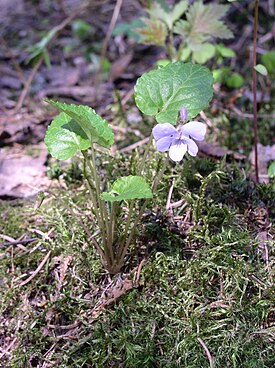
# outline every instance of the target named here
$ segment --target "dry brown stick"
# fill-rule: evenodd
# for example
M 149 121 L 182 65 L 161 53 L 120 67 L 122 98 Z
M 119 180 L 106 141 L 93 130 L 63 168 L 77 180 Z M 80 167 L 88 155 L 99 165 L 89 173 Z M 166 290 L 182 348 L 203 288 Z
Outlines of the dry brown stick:
M 209 350 L 204 342 L 201 338 L 197 338 L 197 339 L 203 348 L 206 354 L 210 364 L 210 368 L 214 368 L 214 360 Z
M 123 148 L 118 152 L 123 153 L 131 151 L 145 144 L 149 142 L 150 137 L 147 137 L 135 143 Z
M 25 285 L 31 281 L 42 269 L 45 264 L 49 258 L 51 253 L 51 251 L 49 251 L 44 258 L 37 268 L 29 278 L 28 278 L 19 285 L 20 287 Z
M 20 240 L 16 240 L 7 242 L 0 244 L 0 250 L 3 247 L 7 246 L 16 245 L 22 244 L 23 245 L 28 244 L 35 241 L 39 240 L 39 238 L 29 238 L 31 239 Z
M 23 246 L 22 241 L 19 239 L 23 239 L 24 235 L 25 236 L 24 234 L 22 235 L 17 239 L 15 239 L 9 236 L 2 234 L 0 234 L 0 237 L 4 239 L 5 240 L 7 240 L 9 244 L 7 244 L 8 247 L 12 247 L 13 245 L 17 245 L 18 248 L 22 250 L 27 251 L 27 248 Z M 19 242 L 16 244 L 12 244 L 12 242 Z M 1 243 L 0 248 L 1 250 L 3 247 Z
M 257 118 L 257 100 L 256 96 L 257 90 L 257 73 L 255 69 L 256 63 L 257 63 L 256 56 L 257 39 L 258 25 L 258 12 L 259 0 L 255 0 L 254 26 L 253 39 L 253 70 L 252 74 L 253 79 L 252 81 L 253 99 L 253 121 L 254 139 L 255 161 L 255 168 L 256 182 L 259 183 L 258 157 L 258 139 Z
M 43 59 L 42 55 L 34 67 L 28 79 L 27 80 L 23 90 L 13 111 L 15 113 L 17 113 L 22 107 L 25 99 L 29 91 L 32 81 L 41 65 L 43 60 Z
M 96 83 L 96 85 L 98 85 L 100 81 L 101 74 L 102 74 L 104 59 L 106 55 L 108 45 L 111 38 L 112 33 L 117 21 L 119 14 L 123 1 L 124 0 L 117 0 L 116 3 L 108 30 L 102 46 L 100 57 L 100 63 L 98 77 Z
M 143 266 L 146 262 L 145 258 L 144 260 L 143 258 L 139 265 L 135 274 L 133 281 L 133 285 L 137 286 L 139 285 L 141 270 Z
M 0 354 L 0 359 L 2 359 L 9 351 L 15 343 L 17 340 L 17 338 L 14 338 L 8 346 L 4 351 L 4 352 Z
M 174 187 L 175 180 L 173 179 L 171 187 L 170 187 L 167 199 L 166 206 L 166 210 L 169 210 L 171 205 L 171 200 Z

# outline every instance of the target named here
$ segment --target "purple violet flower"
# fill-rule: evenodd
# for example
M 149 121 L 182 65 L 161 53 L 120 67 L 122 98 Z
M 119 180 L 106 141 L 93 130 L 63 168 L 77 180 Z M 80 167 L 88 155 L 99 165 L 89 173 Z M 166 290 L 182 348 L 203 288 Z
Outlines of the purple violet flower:
M 156 141 L 156 145 L 157 149 L 161 152 L 169 151 L 169 156 L 173 161 L 178 162 L 182 160 L 187 150 L 191 156 L 196 156 L 198 151 L 198 147 L 194 140 L 198 141 L 202 141 L 204 139 L 206 132 L 206 125 L 202 123 L 195 121 L 191 121 L 183 125 L 180 125 L 177 130 L 173 125 L 167 123 L 157 124 L 152 131 L 154 137 Z

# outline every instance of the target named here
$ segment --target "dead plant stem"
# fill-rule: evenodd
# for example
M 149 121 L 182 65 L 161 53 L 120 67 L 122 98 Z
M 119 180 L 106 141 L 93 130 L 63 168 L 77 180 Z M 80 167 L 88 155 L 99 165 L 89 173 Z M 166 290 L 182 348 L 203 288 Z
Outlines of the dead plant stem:
M 256 53 L 257 42 L 258 20 L 258 12 L 259 0 L 255 0 L 254 22 L 253 43 L 253 79 L 252 83 L 253 95 L 253 120 L 254 140 L 255 162 L 255 170 L 256 180 L 257 184 L 259 182 L 258 163 L 258 150 L 257 146 L 258 142 L 257 118 L 257 72 L 255 68 L 257 62 Z
M 28 93 L 32 82 L 37 72 L 41 65 L 43 60 L 43 56 L 41 56 L 35 65 L 25 84 L 24 88 L 21 93 L 15 108 L 14 111 L 16 113 L 22 108 L 24 101 Z
M 101 74 L 102 74 L 104 60 L 106 56 L 107 48 L 112 35 L 113 30 L 116 24 L 119 14 L 123 1 L 124 0 L 117 0 L 109 26 L 105 39 L 104 39 L 101 51 L 100 58 L 100 63 L 98 77 L 101 78 Z M 96 84 L 99 84 L 100 80 L 99 81 L 98 79 Z

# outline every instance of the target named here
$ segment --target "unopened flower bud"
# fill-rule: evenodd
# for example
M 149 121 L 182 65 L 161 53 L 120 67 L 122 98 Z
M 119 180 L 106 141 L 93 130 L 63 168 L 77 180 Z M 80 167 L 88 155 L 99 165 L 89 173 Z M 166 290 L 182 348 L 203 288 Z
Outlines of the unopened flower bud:
M 183 106 L 180 111 L 180 117 L 182 122 L 186 122 L 184 121 L 188 120 L 188 115 L 187 108 L 184 106 Z

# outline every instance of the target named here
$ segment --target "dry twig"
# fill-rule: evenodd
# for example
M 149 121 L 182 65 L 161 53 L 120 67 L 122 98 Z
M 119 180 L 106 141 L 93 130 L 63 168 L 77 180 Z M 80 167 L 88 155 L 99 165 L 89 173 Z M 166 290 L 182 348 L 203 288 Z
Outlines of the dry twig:
M 14 338 L 4 351 L 0 354 L 0 359 L 2 359 L 10 350 L 16 342 L 17 340 L 17 338 Z
M 37 268 L 32 274 L 29 278 L 24 281 L 19 285 L 20 287 L 25 285 L 31 281 L 42 269 L 45 264 L 49 258 L 51 253 L 51 251 L 49 251 L 44 258 Z
M 107 49 L 112 33 L 117 21 L 119 14 L 123 1 L 124 0 L 117 0 L 116 3 L 113 13 L 111 21 L 105 38 L 102 46 L 100 58 L 100 67 L 98 75 L 100 78 L 100 76 L 102 72 L 104 60 L 106 55 Z
M 147 137 L 135 143 L 121 149 L 119 152 L 122 153 L 128 152 L 133 150 L 145 144 L 147 144 L 150 138 L 151 137 Z
M 171 187 L 170 187 L 167 199 L 166 206 L 166 210 L 169 210 L 171 207 L 171 200 L 174 187 L 175 180 L 173 179 Z
M 214 360 L 209 350 L 204 342 L 201 338 L 197 338 L 199 342 L 203 348 L 206 354 L 210 364 L 210 368 L 214 368 Z

